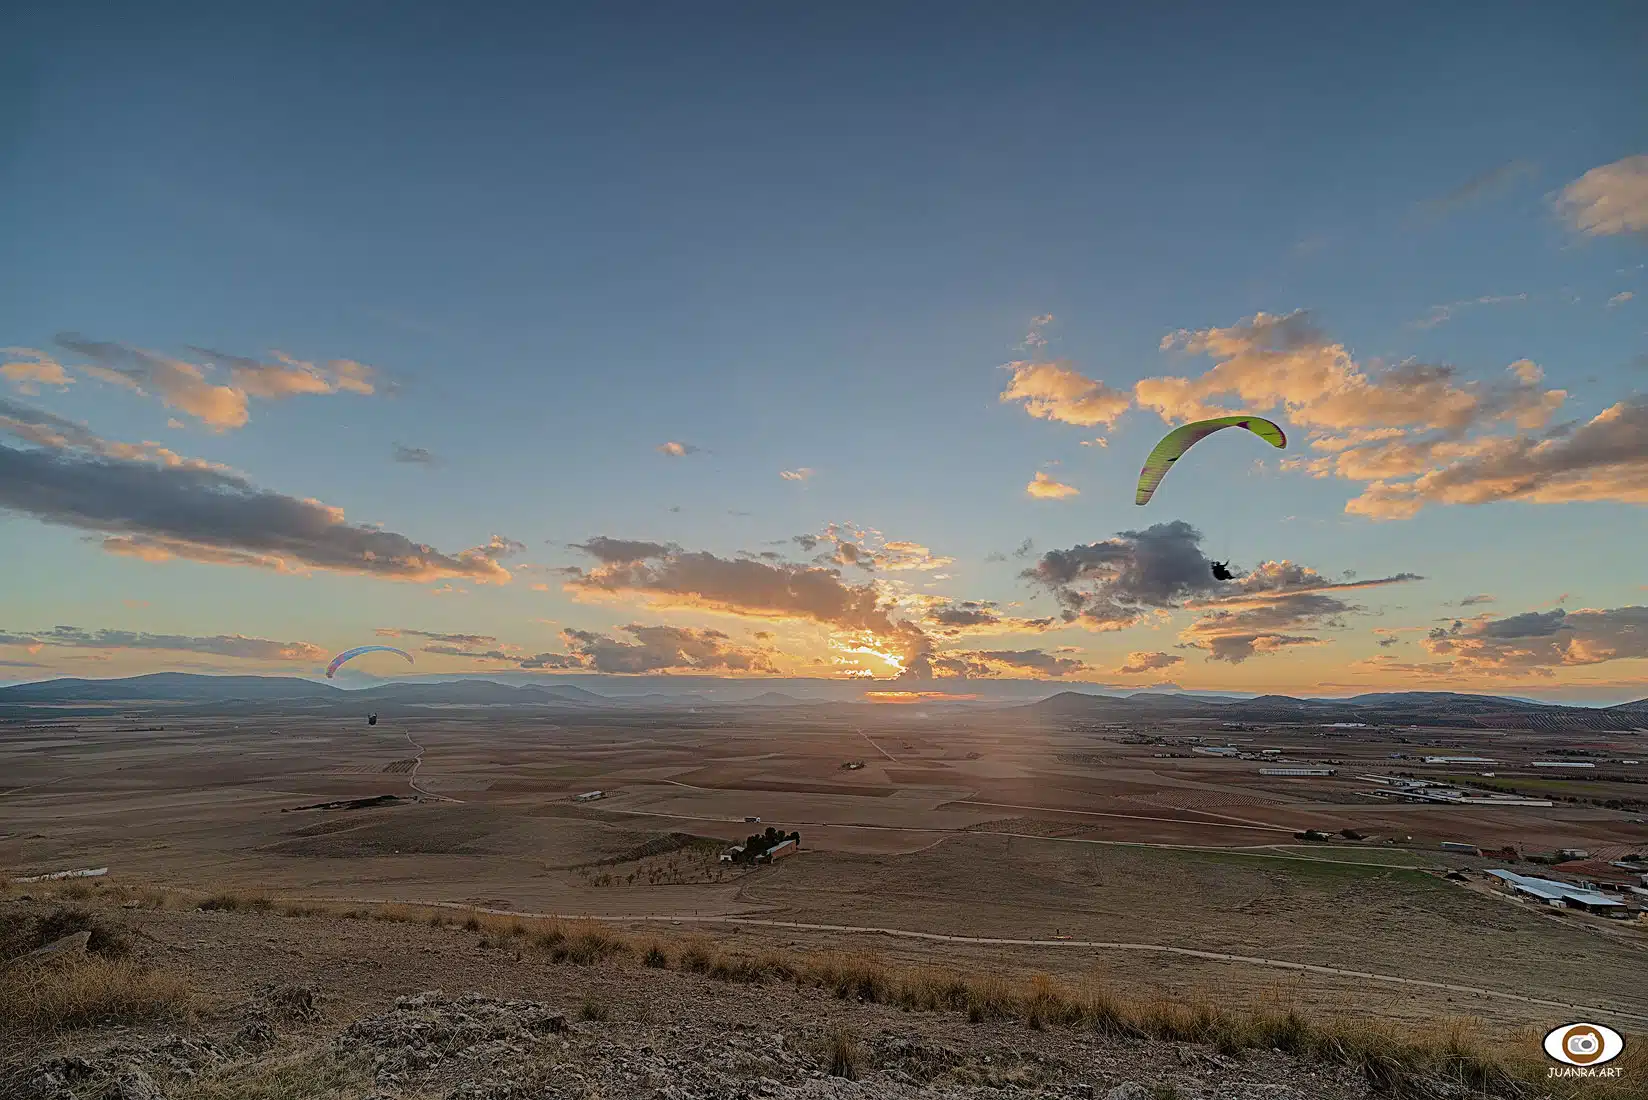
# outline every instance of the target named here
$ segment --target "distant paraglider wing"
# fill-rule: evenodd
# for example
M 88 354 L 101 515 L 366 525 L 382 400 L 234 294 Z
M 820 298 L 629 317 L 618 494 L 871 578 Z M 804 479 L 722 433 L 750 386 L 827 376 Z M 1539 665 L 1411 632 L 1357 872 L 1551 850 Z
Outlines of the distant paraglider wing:
M 411 655 L 397 648 L 379 645 L 369 645 L 346 650 L 333 658 L 326 670 L 326 678 L 333 678 L 337 669 L 343 664 L 355 657 L 365 653 L 379 651 L 394 653 L 406 659 L 408 663 L 414 663 Z
M 1136 505 L 1144 505 L 1149 501 L 1172 465 L 1200 440 L 1221 429 L 1234 426 L 1244 428 L 1278 448 L 1286 447 L 1286 438 L 1280 426 L 1264 418 L 1236 415 L 1192 422 L 1173 429 L 1158 442 L 1149 455 L 1141 471 L 1136 492 Z

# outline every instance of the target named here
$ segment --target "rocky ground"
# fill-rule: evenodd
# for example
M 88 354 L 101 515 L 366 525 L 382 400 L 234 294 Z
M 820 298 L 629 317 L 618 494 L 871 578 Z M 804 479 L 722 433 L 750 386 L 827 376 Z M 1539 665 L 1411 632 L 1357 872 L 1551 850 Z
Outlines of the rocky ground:
M 196 1008 L 181 1020 L 124 1027 L 98 1027 L 9 1042 L 0 1071 L 0 1096 L 22 1100 L 285 1100 L 322 1097 L 355 1100 L 712 1100 L 739 1098 L 889 1098 L 895 1100 L 1094 1097 L 1112 1100 L 1346 1100 L 1380 1095 L 1352 1069 L 1303 1061 L 1270 1049 L 1226 1055 L 1209 1048 L 1015 1020 L 969 1021 L 964 1013 L 911 1011 L 787 983 L 739 984 L 614 958 L 589 966 L 559 964 L 458 928 L 259 913 L 126 912 L 133 949 L 156 966 L 182 967 L 199 996 Z M 1419 1083 L 1417 1094 L 1442 1097 L 1470 1095 L 1442 1082 Z

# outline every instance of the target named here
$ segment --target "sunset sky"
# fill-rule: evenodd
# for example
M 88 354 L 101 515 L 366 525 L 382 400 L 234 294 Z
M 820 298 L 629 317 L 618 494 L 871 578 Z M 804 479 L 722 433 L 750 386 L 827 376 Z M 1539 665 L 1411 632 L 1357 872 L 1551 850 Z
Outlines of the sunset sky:
M 334 650 L 379 641 L 413 651 L 419 673 L 864 677 L 866 690 L 965 690 L 979 680 L 1337 695 L 1373 690 L 1467 690 L 1593 703 L 1648 697 L 1648 7 L 1555 5 L 1155 6 L 1122 16 L 1095 5 L 617 5 L 509 14 L 480 5 L 91 5 L 13 17 L 0 71 L 0 682 L 173 670 L 318 675 Z M 1237 429 L 1200 443 L 1143 508 L 1132 497 L 1145 453 L 1174 424 L 1230 411 L 1270 416 L 1288 432 L 1282 452 Z M 381 654 L 361 659 L 351 684 L 408 670 Z M 1231 560 L 1236 581 L 1213 581 L 1208 560 Z

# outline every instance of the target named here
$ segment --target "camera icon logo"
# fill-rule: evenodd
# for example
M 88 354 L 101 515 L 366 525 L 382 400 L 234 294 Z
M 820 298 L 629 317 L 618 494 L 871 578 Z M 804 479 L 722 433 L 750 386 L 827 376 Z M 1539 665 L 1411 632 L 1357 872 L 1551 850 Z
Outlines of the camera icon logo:
M 1578 1022 L 1555 1028 L 1545 1036 L 1543 1047 L 1548 1056 L 1557 1061 L 1576 1066 L 1591 1066 L 1603 1064 L 1616 1058 L 1623 1052 L 1623 1038 L 1614 1030 L 1603 1025 L 1585 1022 Z

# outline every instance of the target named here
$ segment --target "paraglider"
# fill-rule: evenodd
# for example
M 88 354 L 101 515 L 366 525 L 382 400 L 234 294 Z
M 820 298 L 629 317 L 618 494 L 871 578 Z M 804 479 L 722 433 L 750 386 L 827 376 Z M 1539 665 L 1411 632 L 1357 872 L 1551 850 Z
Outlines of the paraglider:
M 1221 581 L 1229 581 L 1235 579 L 1235 575 L 1229 569 L 1229 562 L 1211 561 L 1211 569 L 1214 579 Z
M 334 657 L 326 669 L 326 678 L 334 678 L 336 671 L 341 665 L 355 657 L 368 652 L 381 651 L 395 653 L 402 657 L 409 663 L 414 663 L 411 655 L 397 648 L 379 645 L 368 645 L 347 650 Z
M 1172 465 L 1200 440 L 1221 429 L 1234 426 L 1246 429 L 1277 448 L 1286 447 L 1286 438 L 1280 426 L 1264 418 L 1241 415 L 1233 415 L 1188 423 L 1168 432 L 1151 451 L 1141 471 L 1136 492 L 1135 505 L 1147 504 Z

